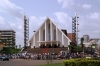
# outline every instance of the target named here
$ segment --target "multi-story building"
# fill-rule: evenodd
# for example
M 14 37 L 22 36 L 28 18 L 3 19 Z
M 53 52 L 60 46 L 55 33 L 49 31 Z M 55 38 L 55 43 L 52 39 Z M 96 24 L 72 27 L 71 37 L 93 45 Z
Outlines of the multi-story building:
M 84 41 L 84 43 L 89 41 L 90 37 L 89 39 L 89 35 L 83 35 Z
M 15 47 L 16 43 L 15 45 L 15 31 L 13 30 L 0 30 L 0 43 L 4 44 L 4 47 Z

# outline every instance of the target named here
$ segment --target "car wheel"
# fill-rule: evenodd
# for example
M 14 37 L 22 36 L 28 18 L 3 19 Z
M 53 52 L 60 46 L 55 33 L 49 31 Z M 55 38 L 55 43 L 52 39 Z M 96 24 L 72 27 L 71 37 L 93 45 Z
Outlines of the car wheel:
M 3 61 L 3 59 L 0 60 Z

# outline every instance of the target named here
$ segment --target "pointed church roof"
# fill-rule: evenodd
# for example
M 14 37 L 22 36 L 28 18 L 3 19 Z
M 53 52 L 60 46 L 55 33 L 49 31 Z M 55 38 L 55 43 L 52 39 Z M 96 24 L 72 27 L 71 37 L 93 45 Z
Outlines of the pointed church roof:
M 29 41 L 30 42 L 34 36 L 35 34 L 36 36 L 36 34 L 43 25 L 46 21 L 47 22 L 48 19 L 57 27 L 58 31 L 59 29 L 61 33 L 63 33 L 66 38 L 71 42 L 71 41 L 64 33 L 64 32 L 55 25 L 54 22 L 52 22 L 52 21 L 48 16 L 41 25 L 38 30 L 34 33 L 32 37 Z

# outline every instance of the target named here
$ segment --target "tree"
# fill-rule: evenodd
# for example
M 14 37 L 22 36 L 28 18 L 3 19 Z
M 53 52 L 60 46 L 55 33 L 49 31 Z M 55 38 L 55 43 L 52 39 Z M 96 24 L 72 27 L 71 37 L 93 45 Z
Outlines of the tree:
M 16 44 L 15 48 L 17 49 L 18 47 Z
M 19 53 L 21 50 L 22 49 L 16 49 L 12 47 L 4 47 L 1 51 L 0 53 L 7 54 Z
M 84 38 L 82 37 L 80 41 L 81 41 L 82 50 L 84 53 L 84 43 L 83 45 Z
M 19 45 L 19 48 L 21 48 L 21 45 Z
M 73 52 L 77 51 L 77 47 L 72 41 L 69 46 L 68 46 L 71 54 L 72 51 Z

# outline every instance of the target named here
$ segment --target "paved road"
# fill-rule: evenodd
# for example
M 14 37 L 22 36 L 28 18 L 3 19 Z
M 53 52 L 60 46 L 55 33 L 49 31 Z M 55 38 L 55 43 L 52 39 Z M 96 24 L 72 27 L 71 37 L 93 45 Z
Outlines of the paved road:
M 5 61 L 0 61 L 0 66 L 38 66 L 42 64 L 47 64 L 47 61 L 45 60 L 26 60 L 19 59 L 15 60 Z M 53 63 L 57 63 L 62 62 L 62 60 L 53 60 Z

